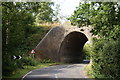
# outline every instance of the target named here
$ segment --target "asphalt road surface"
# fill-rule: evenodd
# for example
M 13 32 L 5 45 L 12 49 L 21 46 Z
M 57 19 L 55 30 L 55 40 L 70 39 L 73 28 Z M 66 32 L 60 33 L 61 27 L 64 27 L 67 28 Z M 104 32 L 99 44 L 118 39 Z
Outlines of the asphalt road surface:
M 25 75 L 22 79 L 23 80 L 90 80 L 85 74 L 84 67 L 88 64 L 67 64 L 65 65 L 60 65 L 52 66 L 44 68 L 38 69 L 31 71 Z

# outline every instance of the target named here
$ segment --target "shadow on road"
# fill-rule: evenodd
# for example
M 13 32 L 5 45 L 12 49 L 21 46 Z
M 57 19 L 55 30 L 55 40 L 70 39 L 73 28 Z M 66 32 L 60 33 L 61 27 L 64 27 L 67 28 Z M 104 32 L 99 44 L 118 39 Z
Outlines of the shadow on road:
M 84 60 L 81 62 L 77 62 L 65 63 L 68 64 L 89 64 L 90 62 L 90 60 Z
M 90 60 L 83 60 L 83 62 L 81 63 L 85 64 L 89 64 L 90 62 Z

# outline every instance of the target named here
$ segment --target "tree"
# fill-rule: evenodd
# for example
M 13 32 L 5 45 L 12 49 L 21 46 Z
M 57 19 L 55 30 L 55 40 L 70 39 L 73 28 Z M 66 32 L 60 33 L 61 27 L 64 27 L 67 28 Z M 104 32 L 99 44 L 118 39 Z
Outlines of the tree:
M 30 36 L 31 32 L 30 34 L 31 31 L 30 31 L 32 27 L 34 20 L 32 13 L 31 14 L 29 9 L 27 12 L 27 7 L 30 8 L 27 6 L 32 4 L 28 3 L 21 3 L 17 2 L 19 3 L 7 2 L 3 2 L 2 5 L 2 40 L 3 38 L 2 42 L 2 46 L 3 50 L 2 49 L 3 56 L 2 54 L 3 64 L 3 75 L 7 75 L 6 73 L 10 72 L 14 70 L 18 67 L 21 67 L 22 65 L 23 64 L 19 65 L 18 65 L 16 61 L 14 61 L 11 57 L 14 55 L 23 55 L 25 54 L 27 45 L 26 46 L 27 37 Z
M 73 15 L 69 18 L 68 18 L 71 22 L 72 25 L 77 25 L 79 27 L 90 25 L 90 20 L 89 20 L 91 16 L 90 13 L 90 9 L 89 11 L 90 7 L 90 4 L 86 2 L 83 4 L 80 3 L 78 8 L 77 6 L 77 10 L 75 10 Z
M 93 38 L 93 53 L 91 54 L 92 62 L 92 75 L 96 78 L 109 78 L 113 80 L 119 80 L 120 72 L 119 74 L 120 64 L 119 60 L 120 54 L 119 56 L 120 51 L 120 47 L 119 49 L 120 43 L 119 45 L 120 37 L 120 7 L 119 7 L 117 2 L 92 2 L 90 3 L 86 3 L 80 4 L 80 6 L 75 10 L 73 15 L 69 18 L 72 24 L 77 26 L 80 27 L 91 25 L 93 28 L 93 30 L 91 31 L 93 34 L 98 36 L 98 38 Z
M 36 27 L 36 25 L 34 24 L 36 17 L 37 15 L 38 17 L 39 12 L 41 13 L 40 16 L 42 15 L 43 16 L 39 19 L 43 22 L 50 22 L 52 21 L 53 11 L 51 7 L 53 4 L 54 3 L 46 2 L 2 2 L 2 54 L 3 52 L 2 56 L 3 62 L 2 60 L 3 72 L 4 77 L 6 75 L 12 74 L 12 71 L 16 70 L 18 68 L 22 68 L 24 64 L 25 65 L 35 65 L 33 64 L 37 62 L 32 62 L 36 60 L 32 60 L 29 56 L 28 58 L 28 52 L 35 47 L 40 40 L 41 40 L 42 36 L 44 36 L 47 32 L 50 29 L 46 29 L 42 27 Z M 23 56 L 22 59 L 23 60 L 15 60 L 14 61 L 13 56 L 19 56 L 19 55 Z M 27 62 L 25 61 L 29 61 L 29 63 Z
M 61 11 L 60 6 L 61 5 L 57 4 L 56 5 L 54 12 L 53 21 L 58 22 L 59 22 L 61 17 L 60 14 L 60 9 Z
M 120 22 L 119 24 L 120 20 L 120 7 L 117 6 L 119 5 L 115 2 L 97 2 L 85 3 L 87 2 L 84 3 L 79 5 L 79 8 L 78 6 L 77 10 L 74 11 L 74 13 L 69 19 L 73 25 L 77 25 L 79 27 L 85 26 L 92 25 L 94 29 L 93 28 L 92 32 L 94 35 L 98 35 L 100 37 L 105 37 L 112 38 L 116 39 L 118 37 L 120 33 L 117 31 L 120 30 Z
M 120 8 L 119 8 L 117 3 L 111 3 L 113 2 L 109 3 L 111 2 L 107 2 L 103 3 L 96 3 L 92 4 L 95 5 L 97 4 L 99 7 L 95 10 L 96 11 L 91 13 L 93 16 L 90 18 L 90 23 L 91 21 L 93 28 L 94 26 L 93 34 L 98 35 L 98 36 L 106 38 L 106 37 L 116 39 L 118 38 L 120 33 L 117 31 L 120 30 L 120 22 L 119 24 L 120 20 L 120 13 L 119 15 L 120 11 Z M 93 15 L 94 13 L 96 15 Z
M 39 3 L 40 7 L 38 10 L 38 13 L 36 17 L 36 22 L 38 23 L 51 22 L 52 22 L 52 17 L 54 16 L 53 9 L 50 7 L 55 4 L 52 2 L 41 2 Z

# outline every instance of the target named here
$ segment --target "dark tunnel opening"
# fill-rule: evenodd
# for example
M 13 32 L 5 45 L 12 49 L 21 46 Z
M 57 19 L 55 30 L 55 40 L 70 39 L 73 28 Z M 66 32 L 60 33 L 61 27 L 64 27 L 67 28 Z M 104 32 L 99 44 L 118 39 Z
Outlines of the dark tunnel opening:
M 70 33 L 65 37 L 65 38 L 62 43 L 60 49 L 59 54 L 60 58 L 60 62 L 69 63 L 78 63 L 82 62 L 83 57 L 81 56 L 83 55 L 82 50 L 84 45 L 88 40 L 86 36 L 82 33 L 80 32 L 75 31 Z

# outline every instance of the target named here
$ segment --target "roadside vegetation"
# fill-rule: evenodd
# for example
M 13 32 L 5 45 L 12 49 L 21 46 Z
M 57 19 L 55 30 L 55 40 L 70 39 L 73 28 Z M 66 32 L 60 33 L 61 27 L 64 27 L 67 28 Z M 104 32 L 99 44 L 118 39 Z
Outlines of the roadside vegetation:
M 119 7 L 117 2 L 83 2 L 85 3 L 80 3 L 79 5 L 74 12 L 74 14 L 69 18 L 68 18 L 71 22 L 72 25 L 75 25 L 79 27 L 90 26 L 94 27 L 93 28 L 91 31 L 91 32 L 93 35 L 94 36 L 98 36 L 93 38 L 93 44 L 90 51 L 87 51 L 90 55 L 90 60 L 91 58 L 92 63 L 87 67 L 89 75 L 96 79 L 101 80 L 119 80 L 120 76 L 120 7 Z M 85 51 L 86 53 L 86 49 Z
M 34 62 L 29 65 L 25 65 L 21 68 L 19 68 L 13 71 L 12 74 L 5 76 L 3 76 L 3 79 L 16 80 L 22 79 L 23 75 L 24 76 L 29 72 L 36 69 L 44 68 L 49 66 L 58 65 L 62 63 L 58 63 L 50 62 L 47 60 L 42 61 L 44 62 L 36 63 Z
M 89 44 L 85 44 L 83 48 L 83 55 L 84 53 L 83 58 L 85 60 L 90 60 L 91 54 L 92 54 L 91 45 Z
M 19 78 L 23 76 L 22 74 L 26 74 L 29 71 L 35 69 L 57 64 L 58 63 L 54 63 L 49 60 L 41 60 L 41 61 L 34 59 L 29 55 L 31 51 L 51 28 L 57 25 L 59 25 L 59 20 L 57 16 L 59 13 L 59 4 L 55 12 L 52 8 L 52 6 L 54 6 L 54 2 L 2 2 L 2 54 L 2 74 L 4 78 L 11 77 Z M 88 26 L 92 26 L 93 27 L 91 31 L 91 32 L 94 36 L 98 36 L 93 38 L 93 44 L 92 46 L 88 45 L 85 45 L 83 52 L 85 53 L 85 59 L 89 59 L 93 62 L 88 66 L 88 74 L 94 78 L 99 80 L 103 79 L 110 80 L 119 80 L 120 76 L 120 7 L 119 7 L 117 2 L 83 2 L 85 3 L 80 3 L 79 5 L 74 12 L 72 16 L 68 18 L 71 22 L 71 24 L 80 27 Z M 23 57 L 20 59 L 14 59 L 13 55 L 14 56 L 19 56 L 19 55 Z
M 22 74 L 24 74 L 30 70 L 34 69 L 48 66 L 57 63 L 50 62 L 50 60 L 42 60 L 40 61 L 32 58 L 31 54 L 31 50 L 34 49 L 41 40 L 50 29 L 55 26 L 59 25 L 58 17 L 57 16 L 59 12 L 55 13 L 57 12 L 51 8 L 55 4 L 52 2 L 2 2 L 2 54 L 2 72 L 3 78 L 10 77 L 14 77 L 18 78 L 22 76 Z M 23 58 L 19 59 L 15 59 L 14 56 L 20 56 Z

